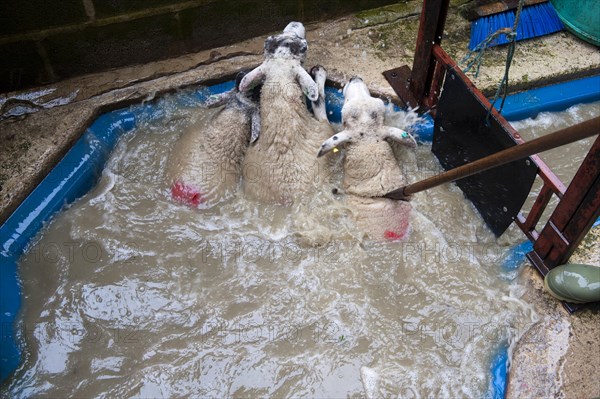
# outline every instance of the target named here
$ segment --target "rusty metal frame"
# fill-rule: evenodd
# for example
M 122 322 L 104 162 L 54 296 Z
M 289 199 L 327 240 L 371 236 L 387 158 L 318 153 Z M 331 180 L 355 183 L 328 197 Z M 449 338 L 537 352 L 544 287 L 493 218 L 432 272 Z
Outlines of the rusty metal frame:
M 526 255 L 529 260 L 544 277 L 552 268 L 566 262 L 600 215 L 600 138 L 598 138 L 586 156 L 568 189 L 544 162 L 536 155 L 531 157 L 538 168 L 537 173 L 542 181 L 543 185 L 527 216 L 520 212 L 514 221 L 533 244 L 533 250 Z M 462 71 L 457 64 L 441 47 L 442 36 L 450 0 L 424 0 L 417 39 L 415 55 L 412 70 L 406 65 L 383 73 L 395 92 L 407 106 L 418 107 L 423 111 L 427 110 L 435 116 L 436 107 L 447 70 L 452 70 L 464 82 L 475 97 L 487 108 L 491 107 L 490 102 Z M 524 142 L 520 135 L 496 109 L 492 108 L 491 113 L 519 145 Z M 539 232 L 536 226 L 554 194 L 558 197 L 559 202 L 545 226 Z M 562 302 L 571 313 L 578 306 Z

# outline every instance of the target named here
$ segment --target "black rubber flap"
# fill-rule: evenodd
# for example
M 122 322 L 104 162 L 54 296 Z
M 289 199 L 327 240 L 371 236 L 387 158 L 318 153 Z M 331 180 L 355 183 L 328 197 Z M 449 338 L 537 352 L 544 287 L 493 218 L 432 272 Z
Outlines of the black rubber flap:
M 517 144 L 512 137 L 492 115 L 486 124 L 487 110 L 454 72 L 449 70 L 446 76 L 442 95 L 439 101 L 435 122 L 432 151 L 446 170 L 452 169 L 508 148 Z M 530 191 L 537 172 L 537 166 L 531 158 L 526 158 L 464 178 L 456 182 L 466 196 L 476 207 L 486 223 L 496 236 L 502 235 L 516 217 L 523 205 Z

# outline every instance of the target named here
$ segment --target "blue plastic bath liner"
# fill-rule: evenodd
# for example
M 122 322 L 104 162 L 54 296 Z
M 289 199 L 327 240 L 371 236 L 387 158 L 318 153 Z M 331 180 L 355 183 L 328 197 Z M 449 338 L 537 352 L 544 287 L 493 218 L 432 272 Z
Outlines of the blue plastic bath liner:
M 541 112 L 555 112 L 562 111 L 576 104 L 600 101 L 600 75 L 596 76 L 574 80 L 554 85 L 547 86 L 508 96 L 503 109 L 502 114 L 508 121 L 515 121 L 535 117 Z
M 490 370 L 491 376 L 490 386 L 488 396 L 493 399 L 504 399 L 507 385 L 508 371 L 508 345 L 506 344 L 498 348 L 492 359 Z
M 162 118 L 167 112 L 155 102 L 117 110 L 103 114 L 89 127 L 65 156 L 13 213 L 0 228 L 0 320 L 1 326 L 0 349 L 0 383 L 19 367 L 24 342 L 15 323 L 21 304 L 21 294 L 17 266 L 17 262 L 34 236 L 55 213 L 86 193 L 96 184 L 104 166 L 119 137 L 135 128 L 140 120 L 152 120 Z M 526 93 L 509 96 L 505 109 L 505 115 L 511 120 L 534 116 L 539 112 L 561 110 L 578 103 L 600 100 L 600 76 L 572 82 L 568 82 Z M 234 82 L 230 81 L 178 95 L 177 100 L 183 106 L 197 106 L 210 96 L 230 90 L 234 87 Z M 341 108 L 343 101 L 341 90 L 330 87 L 326 89 L 326 101 L 329 120 L 334 123 L 341 123 Z M 431 142 L 433 134 L 433 119 L 426 114 L 422 122 L 411 131 L 421 143 Z M 493 379 L 493 386 L 505 386 L 506 369 L 502 380 Z M 521 106 L 528 111 L 520 111 Z
M 66 205 L 87 193 L 97 182 L 107 160 L 120 137 L 126 132 L 133 130 L 140 120 L 157 119 L 165 116 L 165 110 L 155 103 L 138 105 L 125 109 L 121 109 L 104 114 L 97 118 L 62 159 L 13 213 L 0 228 L 0 262 L 0 320 L 1 326 L 0 349 L 0 382 L 5 380 L 20 364 L 20 349 L 24 343 L 20 338 L 15 322 L 21 303 L 20 283 L 18 277 L 17 263 L 30 241 L 52 216 Z M 176 97 L 181 106 L 192 106 L 200 104 L 211 95 L 218 94 L 232 89 L 234 85 L 233 80 Z

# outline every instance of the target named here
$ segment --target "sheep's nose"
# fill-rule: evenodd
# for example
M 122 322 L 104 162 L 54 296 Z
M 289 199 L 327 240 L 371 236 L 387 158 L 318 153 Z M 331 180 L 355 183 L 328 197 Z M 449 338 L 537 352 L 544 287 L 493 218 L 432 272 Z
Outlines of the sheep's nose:
M 362 82 L 362 79 L 359 77 L 352 77 L 350 80 L 350 82 Z
M 290 22 L 285 28 L 283 31 L 285 33 L 290 33 L 290 32 L 295 34 L 299 37 L 305 39 L 305 29 L 303 24 L 299 22 Z

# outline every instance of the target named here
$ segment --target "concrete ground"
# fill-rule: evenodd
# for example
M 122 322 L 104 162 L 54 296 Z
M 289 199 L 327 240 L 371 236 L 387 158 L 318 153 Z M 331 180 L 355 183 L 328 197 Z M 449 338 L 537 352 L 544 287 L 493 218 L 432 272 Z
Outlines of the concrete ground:
M 90 123 L 101 113 L 130 103 L 151 99 L 157 95 L 181 87 L 230 76 L 240 69 L 253 67 L 261 62 L 264 36 L 233 45 L 188 55 L 173 59 L 82 76 L 25 92 L 0 94 L 0 221 L 4 221 L 59 160 Z M 530 266 L 525 270 L 530 286 L 527 295 L 541 316 L 541 321 L 524 335 L 515 352 L 510 375 L 509 397 L 550 397 L 583 398 L 600 396 L 600 316 L 597 309 L 588 309 L 569 316 L 559 303 L 542 291 L 541 279 Z M 345 80 L 353 75 L 361 76 L 373 89 L 388 95 L 394 94 L 380 72 L 405 64 L 412 65 L 421 1 L 410 1 L 308 26 L 309 55 L 307 65 L 323 64 L 334 79 Z M 561 80 L 600 72 L 600 51 L 567 33 L 563 32 L 519 43 L 513 61 L 510 84 L 514 91 Z M 470 24 L 459 15 L 458 8 L 453 7 L 448 17 L 442 45 L 458 61 L 466 54 Z M 494 92 L 505 68 L 506 47 L 489 49 L 476 84 L 487 94 Z M 589 234 L 578 256 L 580 262 L 599 264 L 600 233 L 598 228 Z
M 592 306 L 581 310 L 571 315 L 563 308 L 562 304 L 544 291 L 542 279 L 534 268 L 528 265 L 524 272 L 528 284 L 524 300 L 534 304 L 541 320 L 522 336 L 514 353 L 507 394 L 507 398 L 600 398 L 600 306 Z M 572 263 L 584 263 L 600 266 L 600 225 L 590 231 L 578 249 L 569 260 Z

